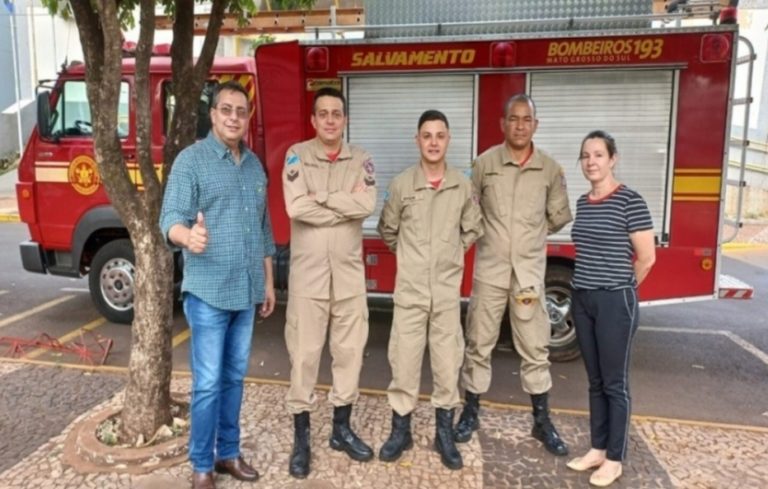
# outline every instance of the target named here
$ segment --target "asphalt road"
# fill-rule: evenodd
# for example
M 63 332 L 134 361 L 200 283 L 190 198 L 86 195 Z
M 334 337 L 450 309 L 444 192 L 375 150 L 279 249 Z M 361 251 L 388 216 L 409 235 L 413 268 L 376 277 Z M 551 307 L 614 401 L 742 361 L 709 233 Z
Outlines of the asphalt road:
M 631 376 L 634 414 L 641 415 L 768 427 L 768 298 L 768 249 L 730 251 L 723 261 L 723 271 L 754 285 L 756 292 L 752 300 L 721 300 L 641 308 L 641 328 L 635 340 Z M 24 272 L 20 264 L 18 244 L 28 236 L 24 224 L 0 223 L 0 337 L 31 338 L 42 332 L 54 337 L 79 338 L 73 332 L 85 326 L 115 342 L 105 364 L 120 367 L 127 365 L 130 345 L 130 327 L 104 322 L 91 303 L 86 280 L 55 277 Z M 289 364 L 283 338 L 284 307 L 280 306 L 272 317 L 257 323 L 248 376 L 279 380 L 288 380 Z M 386 353 L 391 313 L 378 307 L 370 313 L 371 330 L 361 382 L 364 388 L 384 390 L 391 378 Z M 577 361 L 552 365 L 554 385 L 551 403 L 554 408 L 587 410 L 586 380 L 582 363 Z M 512 350 L 501 348 L 493 355 L 494 378 L 491 391 L 483 398 L 503 403 L 528 404 L 528 396 L 522 392 L 518 378 L 519 358 Z M 176 370 L 188 370 L 188 331 L 182 314 L 177 312 L 174 323 L 174 366 Z M 76 355 L 35 351 L 32 355 L 39 360 L 80 363 Z M 331 384 L 330 361 L 327 351 L 321 364 L 320 383 Z M 421 391 L 428 394 L 430 389 L 429 360 L 425 356 Z M 0 354 L 7 348 L 0 344 Z

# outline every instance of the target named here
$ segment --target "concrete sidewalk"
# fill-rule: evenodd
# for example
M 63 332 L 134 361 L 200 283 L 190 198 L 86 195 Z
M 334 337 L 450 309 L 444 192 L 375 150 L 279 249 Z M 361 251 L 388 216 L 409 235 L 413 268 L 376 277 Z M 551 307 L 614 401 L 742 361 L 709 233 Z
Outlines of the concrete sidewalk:
M 15 169 L 0 176 L 0 222 L 18 222 L 19 218 L 18 207 L 16 197 L 15 185 L 17 180 L 17 170 Z
M 460 445 L 465 467 L 457 472 L 444 468 L 432 447 L 434 436 L 434 411 L 427 400 L 422 400 L 413 416 L 414 448 L 393 464 L 376 460 L 361 464 L 327 447 L 331 428 L 331 410 L 323 390 L 319 391 L 318 410 L 312 414 L 312 472 L 306 481 L 293 480 L 286 471 L 292 443 L 292 420 L 283 407 L 286 387 L 283 383 L 252 379 L 247 383 L 242 414 L 242 453 L 262 473 L 259 483 L 241 483 L 226 476 L 217 476 L 218 488 L 411 489 L 569 488 L 588 487 L 588 474 L 573 473 L 564 466 L 568 459 L 551 456 L 529 435 L 531 420 L 528 406 L 496 405 L 482 407 L 482 426 L 470 443 Z M 186 463 L 138 477 L 125 474 L 80 474 L 62 464 L 64 440 L 77 418 L 121 401 L 124 372 L 101 370 L 81 370 L 0 360 L 0 452 L 4 455 L 0 468 L 0 486 L 4 489 L 99 488 L 169 489 L 190 487 L 191 467 Z M 768 429 L 635 417 L 632 423 L 629 456 L 623 476 L 612 488 L 728 488 L 738 484 L 740 489 L 768 487 L 768 452 L 765 441 Z M 353 423 L 361 437 L 378 449 L 388 435 L 391 412 L 385 397 L 376 391 L 362 395 L 354 411 Z M 588 449 L 588 420 L 584 412 L 558 412 L 553 416 L 563 438 L 569 443 L 573 456 Z M 173 381 L 173 391 L 185 393 L 189 391 L 189 377 L 177 374 Z

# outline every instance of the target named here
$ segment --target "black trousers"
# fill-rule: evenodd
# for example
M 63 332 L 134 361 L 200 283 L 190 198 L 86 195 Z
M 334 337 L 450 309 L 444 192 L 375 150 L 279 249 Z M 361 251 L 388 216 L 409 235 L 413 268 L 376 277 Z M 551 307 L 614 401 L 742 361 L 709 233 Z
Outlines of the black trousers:
M 589 381 L 590 426 L 592 448 L 606 450 L 608 460 L 621 461 L 625 459 L 628 438 L 631 407 L 628 373 L 630 361 L 631 343 L 638 326 L 638 307 L 637 294 L 634 287 L 616 290 L 575 290 L 572 310 L 577 336 Z

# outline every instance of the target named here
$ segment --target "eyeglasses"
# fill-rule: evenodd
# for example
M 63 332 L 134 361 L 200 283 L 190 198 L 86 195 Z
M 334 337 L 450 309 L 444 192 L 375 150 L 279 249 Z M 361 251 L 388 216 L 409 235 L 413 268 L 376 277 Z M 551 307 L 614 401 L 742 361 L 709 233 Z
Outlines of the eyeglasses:
M 230 117 L 234 113 L 238 119 L 244 119 L 248 118 L 249 114 L 248 110 L 246 108 L 240 107 L 235 108 L 231 106 L 227 105 L 222 105 L 215 108 L 225 117 Z

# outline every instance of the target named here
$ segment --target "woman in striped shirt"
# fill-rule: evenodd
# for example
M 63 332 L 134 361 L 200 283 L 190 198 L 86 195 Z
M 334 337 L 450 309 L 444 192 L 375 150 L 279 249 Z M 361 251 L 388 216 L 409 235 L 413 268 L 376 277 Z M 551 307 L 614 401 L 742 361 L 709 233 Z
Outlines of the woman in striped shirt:
M 573 280 L 573 315 L 578 339 L 589 381 L 591 448 L 584 456 L 573 459 L 566 465 L 579 472 L 597 468 L 590 478 L 590 484 L 602 487 L 612 484 L 622 473 L 622 463 L 626 454 L 630 415 L 628 373 L 631 342 L 638 325 L 637 287 L 647 276 L 655 260 L 653 224 L 647 205 L 641 196 L 618 181 L 613 172 L 618 156 L 614 139 L 604 131 L 592 131 L 583 139 L 579 160 L 583 174 L 591 185 L 592 190 L 578 199 L 576 217 L 571 231 L 576 250 L 575 270 Z

